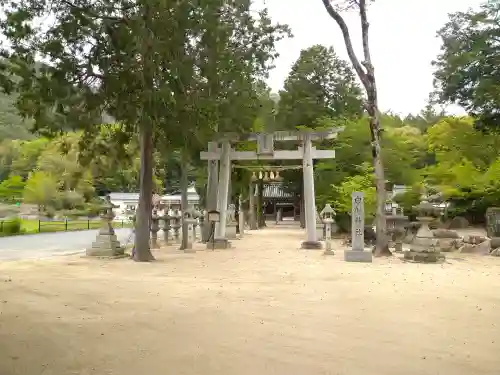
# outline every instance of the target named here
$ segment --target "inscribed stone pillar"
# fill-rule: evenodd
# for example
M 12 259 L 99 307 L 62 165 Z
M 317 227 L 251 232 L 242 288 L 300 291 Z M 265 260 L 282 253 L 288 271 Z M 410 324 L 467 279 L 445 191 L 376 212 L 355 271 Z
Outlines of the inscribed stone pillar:
M 352 240 L 351 243 L 352 249 L 345 251 L 345 261 L 352 262 L 372 262 L 372 254 L 370 250 L 365 251 L 364 246 L 364 194 L 361 192 L 352 192 L 351 233 Z

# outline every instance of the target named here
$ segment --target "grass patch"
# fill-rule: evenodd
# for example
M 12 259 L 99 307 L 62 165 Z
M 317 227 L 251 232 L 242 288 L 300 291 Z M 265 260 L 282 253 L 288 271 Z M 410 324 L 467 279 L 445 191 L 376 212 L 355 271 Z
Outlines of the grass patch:
M 100 228 L 102 224 L 101 220 L 69 220 L 45 221 L 21 219 L 21 228 L 19 233 L 0 233 L 0 237 L 3 236 L 27 234 L 44 233 L 52 232 L 71 231 L 98 229 Z M 134 225 L 130 222 L 122 221 L 116 221 L 112 223 L 115 229 L 124 228 L 130 228 Z M 9 220 L 5 220 L 4 224 L 9 223 Z M 0 227 L 1 229 L 1 222 Z

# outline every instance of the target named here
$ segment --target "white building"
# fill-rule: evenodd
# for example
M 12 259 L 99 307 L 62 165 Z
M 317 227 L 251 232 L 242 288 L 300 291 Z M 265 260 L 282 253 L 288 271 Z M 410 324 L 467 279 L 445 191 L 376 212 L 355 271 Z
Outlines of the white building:
M 109 194 L 112 204 L 119 206 L 114 211 L 116 220 L 125 220 L 134 214 L 137 208 L 139 200 L 139 193 L 132 193 L 112 192 Z M 175 210 L 181 208 L 181 192 L 177 192 L 173 194 L 164 195 L 160 197 L 160 204 L 168 210 L 169 209 Z M 200 198 L 194 186 L 190 186 L 187 191 L 188 195 L 188 204 L 198 208 L 199 204 Z

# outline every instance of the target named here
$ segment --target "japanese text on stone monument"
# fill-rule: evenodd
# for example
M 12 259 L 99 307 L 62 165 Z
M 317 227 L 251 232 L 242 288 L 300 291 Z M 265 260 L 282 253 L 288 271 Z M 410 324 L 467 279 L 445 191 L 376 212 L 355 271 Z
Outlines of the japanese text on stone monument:
M 353 192 L 352 195 L 352 250 L 357 250 L 364 251 L 364 197 L 362 192 Z

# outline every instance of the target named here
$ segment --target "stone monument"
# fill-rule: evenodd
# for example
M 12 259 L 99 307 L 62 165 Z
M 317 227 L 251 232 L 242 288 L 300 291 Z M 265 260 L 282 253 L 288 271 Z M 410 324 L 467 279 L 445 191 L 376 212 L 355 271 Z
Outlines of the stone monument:
M 372 262 L 372 252 L 369 250 L 365 250 L 364 231 L 364 194 L 361 192 L 352 192 L 352 197 L 351 231 L 351 250 L 345 250 L 345 261 L 350 262 Z
M 410 245 L 410 250 L 404 253 L 404 259 L 424 263 L 434 263 L 445 259 L 444 255 L 441 254 L 438 244 L 438 240 L 430 229 L 428 224 L 435 220 L 432 216 L 435 211 L 434 205 L 426 201 L 422 201 L 419 205 L 414 207 L 419 214 L 418 220 L 421 224 L 414 239 Z
M 492 248 L 495 249 L 500 248 L 500 207 L 489 207 L 486 211 L 486 225 L 487 235 L 491 240 Z
M 124 248 L 122 247 L 117 239 L 115 232 L 112 225 L 112 221 L 114 217 L 113 208 L 117 208 L 118 206 L 113 204 L 110 199 L 109 195 L 105 197 L 105 201 L 102 206 L 102 212 L 101 216 L 102 224 L 95 241 L 93 242 L 92 247 L 86 250 L 86 256 L 117 257 L 124 255 Z

